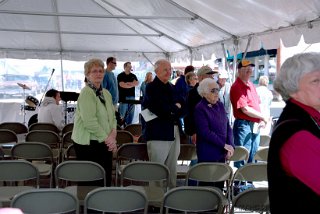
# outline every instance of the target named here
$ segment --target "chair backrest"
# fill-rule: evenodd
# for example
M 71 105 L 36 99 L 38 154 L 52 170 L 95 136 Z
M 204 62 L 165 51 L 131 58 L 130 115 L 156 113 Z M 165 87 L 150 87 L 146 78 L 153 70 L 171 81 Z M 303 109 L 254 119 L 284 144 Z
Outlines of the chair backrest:
M 268 181 L 267 174 L 267 164 L 265 163 L 249 163 L 239 168 L 235 173 L 233 177 L 233 180 L 248 181 Z
M 74 149 L 74 145 L 72 144 L 70 145 L 69 145 L 67 149 L 65 151 L 64 156 L 64 160 L 76 160 L 76 154 Z
M 180 211 L 189 212 L 202 212 L 215 210 L 217 214 L 223 213 L 223 197 L 220 191 L 213 188 L 208 187 L 188 186 L 182 186 L 180 187 L 174 188 L 168 191 L 165 195 L 163 201 L 163 205 L 161 209 L 160 213 L 163 213 L 163 209 L 166 208 L 166 213 L 168 213 L 168 208 Z
M 35 160 L 48 160 L 52 163 L 54 162 L 53 159 L 53 153 L 51 148 L 46 144 L 39 142 L 25 142 L 21 143 L 15 144 L 11 150 L 11 154 L 12 158 L 18 159 Z
M 26 142 L 30 141 L 33 142 L 41 142 L 47 144 L 52 148 L 58 148 L 59 146 L 60 138 L 58 134 L 52 131 L 48 130 L 32 130 L 34 131 L 29 131 L 26 136 Z
M 93 190 L 86 195 L 84 202 L 84 213 L 86 214 L 88 213 L 88 209 L 103 212 L 121 213 L 124 212 L 131 212 L 139 210 L 144 210 L 144 214 L 146 214 L 148 209 L 148 204 L 146 195 L 142 192 L 131 188 L 125 187 L 102 187 Z
M 8 129 L 0 129 L 0 143 L 17 143 L 18 141 L 18 139 L 16 133 Z
M 144 135 L 140 135 L 137 141 L 139 143 L 146 143 L 146 140 L 144 139 Z
M 263 147 L 267 147 L 265 146 L 269 147 L 270 141 L 271 140 L 271 136 L 267 135 L 260 135 L 260 142 L 259 146 Z
M 268 188 L 251 188 L 253 189 L 248 189 L 240 193 L 233 199 L 232 206 L 230 212 L 230 214 L 234 214 L 235 210 L 233 209 L 238 208 L 242 210 L 245 210 L 253 212 L 260 212 L 258 213 L 266 212 L 270 212 L 270 208 L 268 192 Z
M 249 153 L 247 149 L 245 147 L 241 146 L 236 146 L 234 152 L 233 156 L 230 159 L 230 161 L 243 161 L 247 162 L 247 161 L 249 157 Z
M 254 160 L 261 161 L 265 161 L 267 162 L 268 157 L 269 147 L 263 147 L 265 148 L 260 148 L 256 153 L 254 157 Z
M 68 123 L 70 124 L 66 124 L 61 131 L 63 137 L 65 135 L 63 134 L 67 134 L 66 133 L 71 131 L 72 132 L 73 131 L 74 123 Z
M 79 214 L 79 203 L 77 198 L 72 194 L 64 190 L 60 189 L 32 189 L 34 190 L 29 190 L 16 195 L 11 202 L 11 207 L 19 208 L 25 213 L 40 214 L 67 213 L 74 213 Z
M 235 185 L 235 181 L 240 181 L 244 182 L 246 181 L 257 182 L 268 181 L 267 172 L 267 163 L 248 163 L 239 168 L 234 174 L 231 181 L 231 185 Z M 234 188 L 232 186 L 231 191 L 231 197 L 234 198 L 235 196 Z
M 178 160 L 193 160 L 197 159 L 196 146 L 193 144 L 180 144 L 180 153 L 178 157 Z
M 118 148 L 116 156 L 117 162 L 123 160 L 149 160 L 148 155 L 147 149 L 147 145 L 143 143 L 129 143 L 121 145 L 119 148 Z
M 56 167 L 55 172 L 55 179 L 57 187 L 59 187 L 59 180 L 72 181 L 92 181 L 103 180 L 104 187 L 106 184 L 105 171 L 102 166 L 94 162 L 90 161 L 76 161 L 68 160 L 70 161 L 65 161 L 61 163 Z
M 36 182 L 36 186 L 39 187 L 39 172 L 37 168 L 29 162 L 24 160 L 1 160 L 0 163 L 0 181 L 25 181 L 34 179 Z
M 129 132 L 124 130 L 117 130 L 117 135 L 116 137 L 117 145 L 120 146 L 123 144 L 128 143 L 133 143 L 134 141 L 133 135 Z
M 127 125 L 124 129 L 124 130 L 129 132 L 134 136 L 138 137 L 141 136 L 142 132 L 142 125 L 140 124 L 131 124 Z
M 66 148 L 70 145 L 73 144 L 73 140 L 71 139 L 72 133 L 72 131 L 67 131 L 69 132 L 64 133 L 62 139 L 62 143 L 61 148 Z
M 1 147 L 0 148 L 0 160 L 3 160 L 5 156 L 5 153 Z
M 136 161 L 128 164 L 124 167 L 121 176 L 121 186 L 123 186 L 124 182 L 124 180 L 139 181 L 143 182 L 160 181 L 164 182 L 164 183 L 167 189 L 169 179 L 169 175 L 170 173 L 168 167 L 163 164 L 154 162 L 146 161 Z
M 31 131 L 37 130 L 41 130 L 52 131 L 58 134 L 60 133 L 60 131 L 57 127 L 57 126 L 51 123 L 41 123 L 37 122 L 39 123 L 35 123 L 31 125 L 30 125 L 29 129 L 29 133 Z
M 228 165 L 224 163 L 210 162 L 205 162 L 203 163 L 199 163 L 193 166 L 188 170 L 186 178 L 186 187 L 188 184 L 188 179 L 193 180 L 199 182 L 211 182 L 226 181 L 230 181 L 232 176 L 233 172 L 232 168 Z
M 26 133 L 28 132 L 28 128 L 23 124 L 18 122 L 5 122 L 0 124 L 0 129 L 7 129 L 12 131 L 16 133 L 17 134 L 21 134 Z

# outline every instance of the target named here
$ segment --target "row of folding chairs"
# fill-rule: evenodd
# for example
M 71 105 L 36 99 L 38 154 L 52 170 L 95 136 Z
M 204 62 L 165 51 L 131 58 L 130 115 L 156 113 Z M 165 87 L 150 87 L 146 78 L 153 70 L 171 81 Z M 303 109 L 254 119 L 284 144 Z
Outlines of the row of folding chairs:
M 4 122 L 0 124 L 0 129 L 7 129 L 12 131 L 17 134 L 25 134 L 29 132 L 29 131 L 38 130 L 49 130 L 62 135 L 69 131 L 72 131 L 73 127 L 73 123 L 66 124 L 61 131 L 55 125 L 51 123 L 35 123 L 31 125 L 28 127 L 22 123 L 16 122 Z
M 143 192 L 127 187 L 99 187 L 89 192 L 84 200 L 84 212 L 85 214 L 91 211 L 110 212 L 116 213 L 131 212 L 141 210 L 144 214 L 148 213 L 148 201 L 146 196 Z M 11 208 L 19 208 L 25 213 L 74 213 L 79 214 L 79 201 L 74 195 L 62 189 L 37 189 L 35 190 L 28 190 L 18 194 L 14 197 L 11 203 Z M 160 213 L 168 213 L 169 209 L 177 211 L 190 212 L 216 211 L 215 213 L 219 214 L 223 213 L 223 208 L 222 203 L 223 199 L 219 191 L 212 188 L 202 187 L 179 187 L 169 190 L 164 196 L 161 208 Z M 234 213 L 235 208 L 252 207 L 253 211 L 268 211 L 268 205 L 266 203 L 268 192 L 268 188 L 260 188 L 247 191 L 238 196 L 232 205 L 230 213 Z M 262 204 L 267 208 L 262 208 L 255 210 L 255 206 L 259 206 Z
M 147 200 L 148 205 L 184 211 L 204 211 L 209 208 L 216 210 L 220 213 L 228 207 L 230 203 L 229 200 L 232 199 L 231 212 L 235 207 L 255 211 L 268 211 L 269 207 L 267 187 L 251 189 L 246 190 L 236 196 L 228 197 L 228 188 L 232 188 L 234 181 L 257 181 L 266 180 L 266 163 L 252 164 L 248 164 L 238 169 L 236 173 L 232 176 L 232 169 L 227 164 L 219 163 L 202 163 L 194 166 L 187 172 L 187 180 L 194 180 L 198 182 L 227 181 L 227 191 L 225 194 L 219 189 L 208 187 L 201 189 L 194 187 L 186 187 L 188 183 L 183 187 L 168 191 L 169 170 L 165 165 L 146 161 L 137 161 L 128 164 L 123 169 L 121 176 L 121 187 L 127 186 L 144 194 Z M 98 164 L 88 161 L 66 161 L 56 166 L 55 173 L 56 187 L 64 190 L 77 198 L 80 205 L 88 206 L 86 200 L 91 191 L 96 190 L 97 186 L 82 186 L 72 185 L 72 182 L 78 182 L 102 180 L 105 187 L 105 173 L 103 168 Z M 7 202 L 16 195 L 23 191 L 30 190 L 35 188 L 39 189 L 39 172 L 37 168 L 29 162 L 20 160 L 0 161 L 0 169 L 1 171 L 0 180 L 8 182 L 31 180 L 35 180 L 34 186 L 5 186 L 0 188 L 1 199 L 7 197 Z M 106 198 L 96 197 L 100 201 L 102 208 Z M 150 182 L 162 182 L 156 186 L 150 184 Z M 174 200 L 169 197 L 170 193 L 176 195 Z M 213 198 L 207 199 L 211 193 L 216 196 Z M 188 195 L 184 190 L 186 189 L 193 194 Z M 209 192 L 203 189 L 209 189 Z M 172 203 L 177 202 L 177 204 Z

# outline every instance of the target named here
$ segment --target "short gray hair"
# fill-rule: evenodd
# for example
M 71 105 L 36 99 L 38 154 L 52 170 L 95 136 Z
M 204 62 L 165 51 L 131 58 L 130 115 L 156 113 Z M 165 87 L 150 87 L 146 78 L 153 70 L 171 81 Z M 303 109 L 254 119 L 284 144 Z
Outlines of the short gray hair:
M 157 71 L 158 67 L 163 63 L 169 63 L 170 65 L 170 62 L 168 60 L 164 59 L 160 59 L 156 61 L 154 65 L 154 70 Z
M 289 58 L 285 61 L 281 67 L 280 71 L 275 79 L 273 87 L 282 96 L 285 101 L 289 99 L 291 95 L 299 90 L 298 85 L 299 87 L 299 80 L 306 74 L 320 69 L 320 53 L 311 52 L 309 53 L 305 53 L 297 54 Z
M 219 87 L 217 83 L 214 79 L 208 78 L 206 78 L 200 82 L 198 87 L 197 90 L 200 96 L 202 97 L 206 94 L 210 92 L 210 90 L 209 85 L 214 84 L 215 84 L 215 87 Z

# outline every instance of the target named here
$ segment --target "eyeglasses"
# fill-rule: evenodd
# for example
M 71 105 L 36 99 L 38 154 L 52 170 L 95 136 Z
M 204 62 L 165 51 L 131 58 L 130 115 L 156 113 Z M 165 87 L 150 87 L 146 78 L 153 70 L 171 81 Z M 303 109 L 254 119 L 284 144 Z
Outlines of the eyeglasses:
M 115 62 L 111 62 L 115 65 L 117 65 L 117 63 Z
M 220 90 L 219 88 L 213 88 L 213 90 L 212 88 L 210 92 L 214 94 L 218 94 Z

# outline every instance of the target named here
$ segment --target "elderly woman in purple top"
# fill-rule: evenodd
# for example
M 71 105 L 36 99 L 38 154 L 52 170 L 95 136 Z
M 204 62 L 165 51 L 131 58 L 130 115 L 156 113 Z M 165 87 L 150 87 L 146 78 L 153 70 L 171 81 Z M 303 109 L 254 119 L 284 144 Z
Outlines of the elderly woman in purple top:
M 208 78 L 205 79 L 199 84 L 198 91 L 202 98 L 202 99 L 197 105 L 194 112 L 196 129 L 197 138 L 196 143 L 197 150 L 198 162 L 221 162 L 223 163 L 233 155 L 234 149 L 233 137 L 231 128 L 229 124 L 223 104 L 219 100 L 219 87 L 215 80 Z

